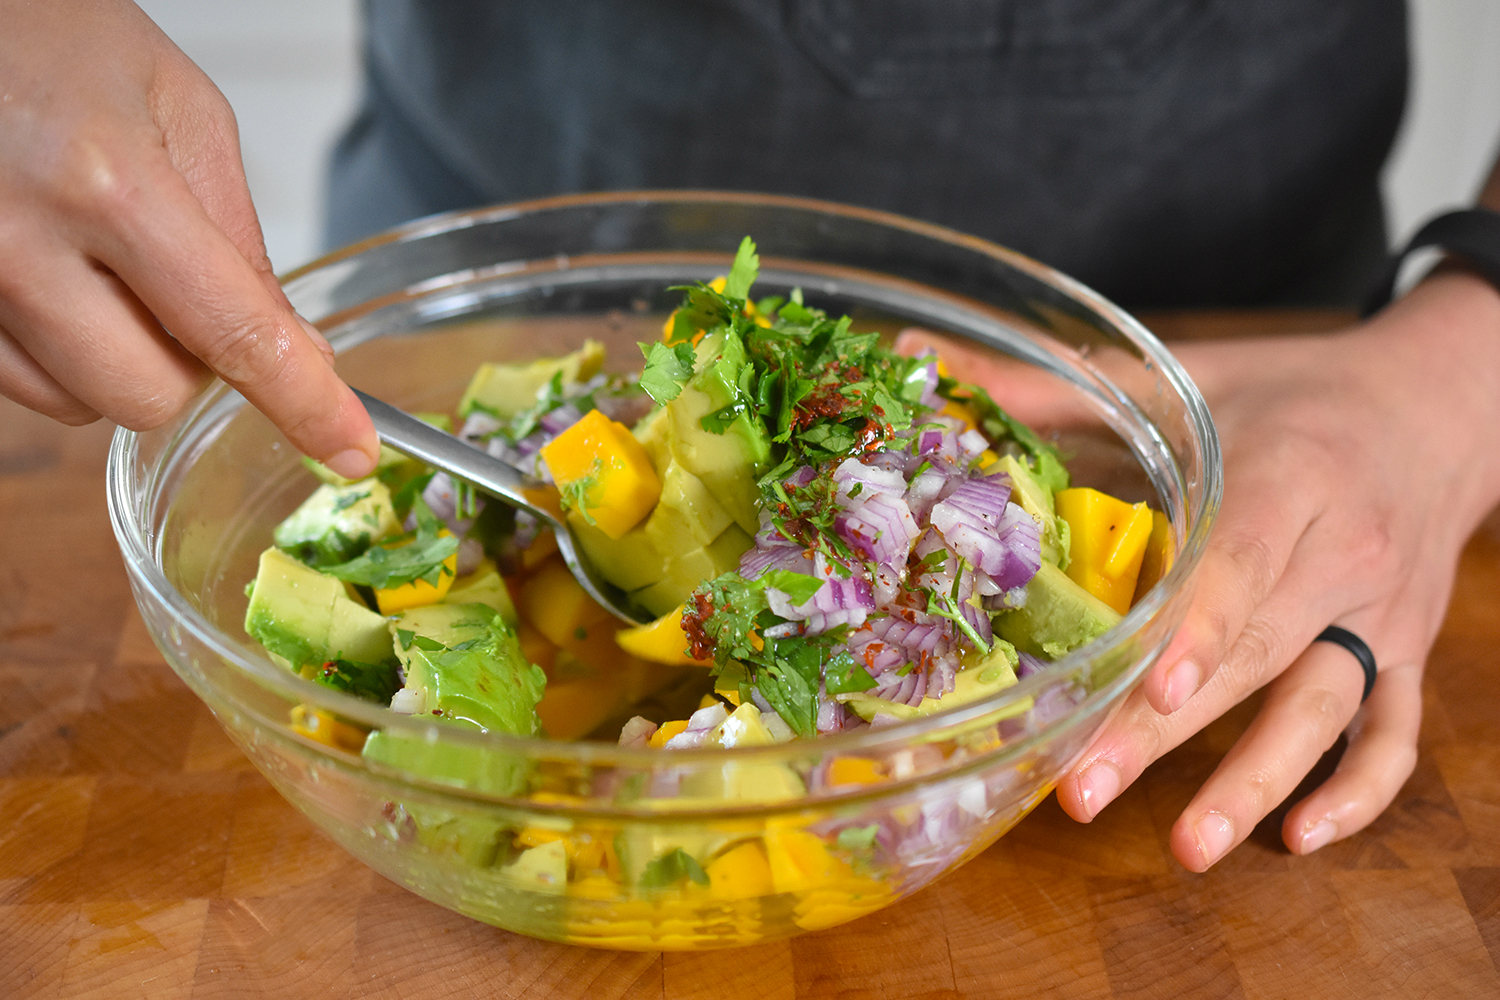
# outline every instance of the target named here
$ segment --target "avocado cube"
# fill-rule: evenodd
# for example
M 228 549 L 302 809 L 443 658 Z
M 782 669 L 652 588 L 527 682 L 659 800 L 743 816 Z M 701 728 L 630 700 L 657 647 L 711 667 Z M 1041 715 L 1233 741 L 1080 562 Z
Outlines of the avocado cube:
M 368 479 L 345 485 L 322 484 L 274 530 L 274 540 L 277 546 L 313 567 L 338 564 L 354 558 L 370 547 L 371 543 L 399 531 L 389 488 L 378 480 Z
M 392 662 L 394 654 L 386 619 L 349 597 L 342 582 L 327 576 L 273 547 L 262 553 L 245 620 L 246 632 L 273 654 L 283 658 L 295 668 L 341 658 L 371 663 Z

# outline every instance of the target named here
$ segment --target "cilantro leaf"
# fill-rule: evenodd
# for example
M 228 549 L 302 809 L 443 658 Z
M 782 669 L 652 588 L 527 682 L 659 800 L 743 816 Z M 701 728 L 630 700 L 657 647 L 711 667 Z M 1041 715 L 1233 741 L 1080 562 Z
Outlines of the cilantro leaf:
M 659 404 L 664 405 L 677 397 L 683 386 L 693 375 L 696 358 L 692 345 L 686 342 L 679 342 L 671 346 L 660 343 L 641 345 L 647 363 L 640 379 L 641 388 Z
M 786 593 L 792 604 L 799 605 L 811 599 L 822 587 L 824 581 L 814 576 L 784 569 L 771 569 L 764 572 L 756 581 L 764 587 L 771 587 Z
M 776 649 L 773 663 L 757 671 L 756 688 L 787 725 L 798 735 L 809 738 L 816 736 L 817 698 L 823 649 L 821 645 L 807 641 L 779 641 L 767 644 L 767 649 Z
M 322 572 L 335 578 L 380 589 L 394 588 L 420 579 L 435 586 L 443 575 L 450 572 L 444 562 L 458 550 L 458 539 L 448 534 L 439 535 L 444 526 L 419 495 L 414 498 L 413 510 L 417 520 L 417 530 L 381 542 L 354 559 L 322 568 Z
M 665 888 L 676 884 L 686 878 L 698 885 L 708 885 L 709 879 L 699 862 L 680 847 L 647 863 L 642 873 L 639 884 L 645 888 Z
M 726 280 L 725 288 L 723 294 L 726 298 L 744 300 L 748 299 L 749 292 L 758 274 L 759 262 L 755 244 L 750 237 L 746 236 L 742 240 Z
M 401 685 L 394 663 L 376 664 L 344 659 L 333 659 L 314 669 L 311 678 L 318 683 L 371 701 L 388 704 Z
M 591 508 L 597 505 L 590 502 L 590 494 L 600 486 L 598 476 L 601 469 L 601 461 L 596 457 L 589 473 L 575 480 L 569 482 L 560 490 L 560 504 L 566 510 L 576 510 L 590 526 L 597 522 L 591 513 Z
M 846 649 L 839 649 L 834 652 L 823 666 L 823 678 L 827 694 L 851 693 L 867 690 L 876 686 L 876 682 L 865 667 L 861 666 Z

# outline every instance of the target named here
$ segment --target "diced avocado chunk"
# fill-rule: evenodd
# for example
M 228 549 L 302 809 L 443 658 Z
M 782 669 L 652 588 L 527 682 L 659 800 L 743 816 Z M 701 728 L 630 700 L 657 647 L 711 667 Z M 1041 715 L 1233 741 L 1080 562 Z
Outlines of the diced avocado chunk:
M 367 479 L 346 486 L 322 484 L 289 516 L 274 530 L 275 545 L 311 566 L 316 567 L 338 564 L 354 558 L 370 547 L 371 543 L 399 531 L 389 489 L 377 479 Z
M 672 457 L 687 471 L 693 473 L 747 534 L 757 530 L 757 480 L 769 465 L 770 442 L 763 426 L 754 411 L 741 412 L 720 433 L 703 427 L 703 418 L 726 408 L 745 395 L 738 382 L 746 366 L 744 348 L 739 339 L 718 331 L 702 338 L 697 349 L 697 371 L 678 396 L 666 405 L 668 423 L 666 440 Z
M 484 730 L 535 736 L 540 729 L 535 707 L 545 688 L 545 674 L 522 657 L 515 630 L 491 606 L 476 604 L 436 604 L 411 609 L 389 621 L 389 629 L 405 674 L 405 702 L 416 711 Z
M 567 886 L 567 855 L 565 842 L 559 838 L 522 851 L 515 860 L 501 869 L 502 876 L 528 890 L 560 894 L 565 893 Z
M 988 475 L 1001 470 L 1010 478 L 1012 485 L 1011 502 L 1016 503 L 1036 520 L 1041 530 L 1041 559 L 1066 570 L 1069 557 L 1070 535 L 1068 522 L 1056 515 L 1053 493 L 1039 482 L 1025 462 L 1012 455 L 1006 454 L 985 470 Z
M 545 674 L 522 657 L 514 630 L 488 604 L 436 605 L 409 610 L 389 623 L 405 671 L 406 685 L 393 701 L 441 725 L 536 736 L 540 726 L 535 707 L 545 689 Z M 524 757 L 486 748 L 439 742 L 377 730 L 369 735 L 363 751 L 366 758 L 427 779 L 496 794 L 512 794 L 523 786 L 528 767 Z M 459 853 L 488 852 L 493 859 L 488 823 L 451 829 Z M 425 836 L 443 837 L 451 819 L 425 810 L 413 814 Z
M 632 430 L 633 434 L 652 459 L 653 466 L 658 474 L 664 476 L 667 467 L 671 460 L 670 448 L 667 439 L 671 421 L 666 408 L 658 407 L 642 418 Z
M 389 663 L 395 658 L 386 619 L 349 597 L 344 583 L 320 573 L 275 547 L 262 552 L 245 619 L 246 633 L 295 668 L 341 658 L 371 663 Z
M 659 583 L 666 575 L 666 560 L 656 548 L 642 526 L 635 527 L 617 539 L 612 539 L 596 526 L 588 524 L 582 517 L 570 512 L 568 521 L 581 548 L 594 565 L 605 578 L 628 592 Z
M 457 412 L 466 418 L 476 410 L 487 412 L 502 420 L 508 420 L 536 403 L 538 394 L 559 372 L 565 384 L 587 381 L 600 371 L 604 360 L 604 346 L 598 342 L 588 339 L 581 349 L 561 357 L 542 359 L 524 364 L 481 364 L 462 397 Z
M 659 553 L 681 552 L 711 544 L 733 521 L 723 507 L 709 492 L 700 479 L 675 461 L 670 461 L 662 478 L 662 492 L 657 505 L 645 522 L 644 530 Z
M 712 579 L 738 566 L 740 557 L 753 543 L 752 538 L 733 523 L 711 544 L 674 556 L 668 557 L 665 564 L 665 574 L 662 581 L 630 593 L 631 598 L 656 617 L 666 614 L 684 602 L 694 589 L 705 580 Z
M 841 696 L 846 705 L 867 721 L 881 713 L 901 719 L 909 719 L 981 700 L 1017 683 L 1016 667 L 1019 661 L 1015 648 L 1003 639 L 995 639 L 989 654 L 966 666 L 955 674 L 954 688 L 938 699 L 924 698 L 915 706 L 890 701 L 862 692 Z M 1024 711 L 1028 705 L 1015 706 L 1014 712 Z
M 446 604 L 484 604 L 494 609 L 505 623 L 513 628 L 519 623 L 519 617 L 507 587 L 493 560 L 485 558 L 473 572 L 455 580 L 439 603 Z
M 1100 636 L 1120 620 L 1121 615 L 1077 584 L 1051 563 L 1044 562 L 1026 588 L 1024 606 L 1002 612 L 994 618 L 996 634 L 1010 642 L 1018 649 L 1048 660 L 1054 660 Z

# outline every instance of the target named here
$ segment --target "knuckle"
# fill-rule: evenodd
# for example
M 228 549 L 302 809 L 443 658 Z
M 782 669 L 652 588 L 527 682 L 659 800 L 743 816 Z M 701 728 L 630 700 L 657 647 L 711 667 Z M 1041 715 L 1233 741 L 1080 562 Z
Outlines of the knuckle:
M 1355 518 L 1348 528 L 1348 539 L 1344 559 L 1346 569 L 1356 575 L 1366 578 L 1385 575 L 1394 571 L 1396 558 L 1392 527 L 1388 518 L 1378 513 L 1372 512 Z
M 1279 574 L 1280 561 L 1264 533 L 1239 533 L 1225 540 L 1225 554 L 1238 571 L 1242 589 L 1248 595 L 1257 595 L 1267 592 Z
M 58 196 L 65 206 L 84 218 L 99 218 L 116 224 L 133 219 L 145 200 L 143 191 L 147 181 L 146 169 L 128 143 L 120 142 L 105 129 L 85 127 L 74 132 L 69 138 L 57 184 Z
M 1279 632 L 1252 620 L 1242 630 L 1234 641 L 1234 645 L 1226 659 L 1234 685 L 1236 695 L 1242 696 L 1259 687 L 1276 666 L 1286 662 L 1289 658 Z
M 227 382 L 239 389 L 254 389 L 277 379 L 286 366 L 290 349 L 288 332 L 284 327 L 269 320 L 256 319 L 224 326 L 215 337 L 196 346 L 196 354 Z
M 159 428 L 181 413 L 203 387 L 203 382 L 174 381 L 170 384 L 158 385 L 150 392 L 140 394 L 132 398 L 132 410 L 128 427 L 138 431 L 149 431 Z
M 1297 717 L 1305 721 L 1308 732 L 1315 734 L 1323 751 L 1332 746 L 1353 715 L 1348 696 L 1321 685 L 1311 685 L 1297 689 L 1291 696 L 1291 708 Z

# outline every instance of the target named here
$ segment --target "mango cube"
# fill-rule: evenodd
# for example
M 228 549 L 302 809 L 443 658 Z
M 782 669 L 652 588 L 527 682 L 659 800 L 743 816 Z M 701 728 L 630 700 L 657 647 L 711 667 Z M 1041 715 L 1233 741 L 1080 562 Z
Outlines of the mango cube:
M 708 865 L 705 870 L 710 882 L 709 891 L 714 898 L 724 900 L 754 899 L 772 894 L 774 890 L 767 856 L 759 844 L 750 840 L 722 854 Z
M 519 609 L 524 619 L 556 647 L 572 648 L 587 640 L 596 626 L 613 625 L 614 618 L 585 592 L 559 556 L 549 559 L 528 578 L 520 592 Z
M 1091 488 L 1069 488 L 1056 493 L 1056 511 L 1069 525 L 1071 540 L 1067 576 L 1122 615 L 1128 610 L 1135 594 L 1137 580 L 1153 525 L 1152 511 L 1145 503 L 1129 504 Z
M 646 452 L 627 427 L 593 409 L 541 449 L 541 454 L 566 503 L 576 514 L 592 522 L 610 538 L 618 539 L 648 515 L 662 493 L 662 484 Z
M 1151 533 L 1146 545 L 1133 599 L 1137 601 L 1170 570 L 1175 554 L 1175 542 L 1171 532 L 1171 525 L 1165 513 L 1153 510 Z
M 680 606 L 650 623 L 619 630 L 615 636 L 615 641 L 625 652 L 647 661 L 671 665 L 704 665 L 710 661 L 693 659 L 688 653 L 690 643 L 681 623 L 684 606 Z
M 376 588 L 374 592 L 379 611 L 382 615 L 391 616 L 412 608 L 438 603 L 447 595 L 456 577 L 457 557 L 456 552 L 443 561 L 444 572 L 440 573 L 436 586 L 420 579 L 391 588 Z M 385 547 L 398 548 L 410 543 L 411 538 Z M 439 537 L 450 537 L 451 533 L 445 527 L 438 530 Z

